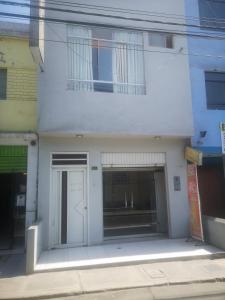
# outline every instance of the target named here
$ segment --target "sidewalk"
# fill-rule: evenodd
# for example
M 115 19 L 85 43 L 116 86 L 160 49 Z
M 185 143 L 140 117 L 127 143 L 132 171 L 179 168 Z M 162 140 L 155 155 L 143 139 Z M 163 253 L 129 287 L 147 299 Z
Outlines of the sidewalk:
M 135 289 L 129 289 L 117 291 L 110 291 L 98 293 L 86 294 L 76 296 L 64 297 L 60 298 L 60 300 L 107 300 L 111 299 L 128 300 L 191 300 L 225 300 L 225 282 L 218 282 L 216 283 L 200 283 L 196 284 L 176 285 L 163 286 L 157 287 L 147 287 Z
M 138 288 L 155 288 L 160 287 L 161 292 L 165 287 L 184 284 L 203 283 L 217 283 L 221 290 L 224 286 L 225 278 L 225 258 L 212 260 L 205 259 L 190 261 L 182 261 L 142 264 L 129 266 L 113 267 L 84 270 L 72 270 L 44 273 L 38 273 L 26 276 L 20 276 L 9 278 L 4 278 L 0 279 L 0 299 L 31 299 L 50 298 L 77 295 L 82 295 L 101 292 L 119 291 Z

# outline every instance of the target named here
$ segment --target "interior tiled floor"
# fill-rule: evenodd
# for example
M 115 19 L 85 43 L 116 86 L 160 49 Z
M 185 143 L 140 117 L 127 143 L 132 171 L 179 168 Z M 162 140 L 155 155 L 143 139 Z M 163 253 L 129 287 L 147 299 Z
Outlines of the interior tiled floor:
M 162 239 L 160 240 L 151 240 L 127 242 L 121 242 L 109 244 L 104 244 L 96 246 L 73 248 L 60 249 L 45 251 L 43 251 L 35 268 L 35 271 L 44 271 L 58 269 L 93 267 L 111 265 L 117 265 L 126 263 L 130 263 L 152 261 L 157 261 L 178 258 L 187 258 L 192 259 L 207 256 L 223 252 L 221 250 L 209 245 L 192 240 L 180 239 Z

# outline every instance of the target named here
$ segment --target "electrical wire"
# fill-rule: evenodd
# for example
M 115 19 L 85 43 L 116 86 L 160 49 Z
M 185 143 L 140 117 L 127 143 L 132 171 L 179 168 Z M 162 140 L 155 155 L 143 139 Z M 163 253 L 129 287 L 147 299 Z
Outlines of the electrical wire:
M 220 55 L 208 54 L 189 52 L 183 52 L 183 49 L 181 49 L 175 52 L 175 50 L 174 49 L 170 49 L 170 51 L 166 50 L 161 51 L 157 49 L 158 50 L 148 49 L 144 49 L 146 48 L 140 49 L 136 49 L 136 48 L 132 50 L 138 51 L 155 54 L 154 53 L 166 54 L 173 55 L 195 56 L 209 58 L 225 59 L 225 55 Z M 33 40 L 40 41 L 50 42 L 54 43 L 67 44 L 65 45 L 71 44 L 88 45 L 83 43 L 77 42 L 70 42 L 66 41 L 61 37 L 57 36 L 61 39 L 58 40 L 42 38 L 33 38 Z M 108 46 L 104 45 L 106 46 L 102 46 L 102 48 L 114 49 L 116 48 L 117 50 L 117 47 L 113 46 Z M 57 32 L 54 29 L 55 33 Z M 53 30 L 52 27 L 51 30 Z M 82 57 L 81 57 L 82 59 L 84 58 Z
M 211 39 L 224 40 L 225 36 L 224 34 L 222 34 L 218 35 L 218 34 L 214 32 L 206 33 L 205 34 L 187 31 L 175 30 L 170 30 L 151 28 L 141 27 L 120 26 L 116 25 L 108 24 L 85 22 L 81 22 L 70 20 L 61 19 L 53 18 L 49 18 L 43 17 L 33 16 L 18 14 L 9 13 L 1 12 L 0 10 L 0 16 L 8 18 L 7 17 L 24 20 L 29 20 L 39 22 L 37 21 L 42 21 L 52 23 L 61 24 L 59 23 L 65 24 L 69 24 L 85 26 L 90 26 L 100 28 L 115 28 L 119 30 L 132 30 L 146 32 L 152 31 L 151 32 L 165 33 L 178 35 L 198 38 Z
M 89 9 L 96 9 L 104 11 L 118 12 L 122 12 L 128 14 L 136 14 L 134 15 L 140 14 L 138 15 L 154 16 L 168 18 L 188 20 L 193 20 L 198 21 L 202 20 L 209 21 L 218 21 L 225 22 L 225 19 L 219 18 L 214 18 L 202 17 L 200 18 L 196 16 L 186 16 L 177 14 L 173 14 L 158 12 L 148 12 L 140 10 L 125 9 L 99 5 L 91 5 L 72 2 L 66 1 L 49 0 L 45 0 L 43 3 L 55 4 L 55 5 L 59 6 L 80 7 L 81 7 Z M 42 2 L 42 0 L 32 0 L 32 4 L 34 2 L 38 3 L 38 4 Z M 218 1 L 207 0 L 206 1 L 214 3 Z M 31 1 L 29 0 L 23 0 L 29 2 Z M 225 5 L 225 2 L 221 2 L 224 3 Z
M 71 46 L 73 44 L 83 45 L 87 45 L 87 43 L 81 43 L 77 41 L 75 42 L 68 41 L 64 41 L 62 37 L 60 37 L 60 36 L 57 31 L 56 31 L 51 27 L 47 24 L 50 28 L 60 39 L 60 40 L 40 39 L 35 39 L 38 40 L 43 40 L 47 42 L 66 44 L 69 49 L 72 50 L 73 53 L 78 56 L 84 61 L 89 64 L 97 70 L 98 68 L 96 64 L 96 66 L 94 65 L 84 57 L 75 51 Z M 186 53 L 178 51 L 179 52 L 173 52 L 154 50 L 149 50 L 135 47 L 133 50 L 131 46 L 129 46 L 129 49 L 124 49 L 128 51 L 132 50 L 144 52 L 155 53 L 160 53 L 174 55 L 198 56 L 203 56 L 209 58 L 214 57 L 220 59 L 225 59 L 225 56 L 217 56 L 209 54 L 204 54 L 204 55 L 197 53 Z M 104 83 L 98 82 L 98 87 L 99 87 L 101 91 L 104 91 L 108 92 L 108 88 L 106 87 Z M 117 47 L 113 46 L 106 46 L 102 45 L 101 48 L 114 49 L 118 49 Z M 88 43 L 90 42 L 89 40 Z
M 214 33 L 211 33 L 211 35 L 207 34 L 208 35 L 203 34 L 205 35 L 195 34 L 195 36 L 200 37 L 201 36 L 207 38 L 212 37 L 210 36 L 214 35 Z M 170 31 L 172 33 L 173 33 L 177 34 L 175 33 L 180 34 L 180 33 L 183 34 L 181 32 L 173 31 L 174 32 Z M 216 38 L 220 39 L 222 37 L 223 39 L 223 36 L 220 35 L 219 37 L 217 34 Z M 163 31 L 161 30 L 155 30 L 155 28 L 152 28 L 152 30 L 157 31 Z M 191 35 L 192 34 L 189 30 L 189 35 Z M 25 19 L 25 16 L 21 16 L 24 17 Z M 12 14 L 11 16 L 13 16 Z M 68 20 L 67 22 L 69 22 Z M 184 31 L 183 33 L 185 33 Z
M 0 1 L 0 4 L 6 5 L 17 6 L 25 7 L 34 8 L 45 10 L 60 12 L 66 13 L 70 13 L 80 15 L 85 15 L 89 16 L 102 17 L 106 18 L 124 20 L 129 21 L 140 22 L 151 23 L 160 25 L 179 26 L 204 29 L 211 30 L 218 30 L 224 32 L 225 28 L 225 27 L 219 26 L 220 27 L 208 25 L 202 25 L 190 24 L 171 22 L 167 22 L 159 20 L 151 20 L 147 19 L 133 18 L 121 16 L 116 15 L 118 16 L 113 15 L 89 12 L 80 11 L 76 11 L 68 9 L 62 9 L 51 7 L 36 5 L 27 4 L 10 1 Z

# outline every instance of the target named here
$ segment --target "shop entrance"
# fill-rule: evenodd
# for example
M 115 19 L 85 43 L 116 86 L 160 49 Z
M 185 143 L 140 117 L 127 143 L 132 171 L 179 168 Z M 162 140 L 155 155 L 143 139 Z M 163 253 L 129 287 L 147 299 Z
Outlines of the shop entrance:
M 105 238 L 121 236 L 141 235 L 161 233 L 167 233 L 167 211 L 165 185 L 164 168 L 162 167 L 150 168 L 107 168 L 103 169 L 103 202 L 104 234 Z
M 224 160 L 222 156 L 216 157 L 203 157 L 203 165 L 198 167 L 198 176 L 199 190 L 201 202 L 201 206 L 203 215 L 205 215 L 220 218 L 225 218 L 225 175 Z
M 0 189 L 1 193 L 0 198 L 0 250 L 19 249 L 23 250 L 25 246 L 25 226 L 26 204 L 26 195 L 27 173 L 26 174 L 27 166 L 27 147 L 23 146 L 0 146 Z

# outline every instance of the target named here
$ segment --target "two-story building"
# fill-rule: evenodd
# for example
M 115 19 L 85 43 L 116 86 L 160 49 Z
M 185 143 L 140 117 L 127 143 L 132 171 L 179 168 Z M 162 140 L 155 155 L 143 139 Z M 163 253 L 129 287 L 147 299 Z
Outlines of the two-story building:
M 186 15 L 189 24 L 196 27 L 189 27 L 189 32 L 190 36 L 188 37 L 190 68 L 190 74 L 192 93 L 194 128 L 194 135 L 192 139 L 192 146 L 203 152 L 203 165 L 198 168 L 198 174 L 199 188 L 202 210 L 203 215 L 218 218 L 225 218 L 225 187 L 224 141 L 224 136 L 221 124 L 225 122 L 225 56 L 224 51 L 225 47 L 224 30 L 225 8 L 225 3 L 222 1 L 192 0 L 194 1 L 186 1 Z M 222 223 L 207 233 L 215 236 L 217 246 L 225 247 L 224 240 L 224 234 L 225 224 Z M 206 235 L 208 230 L 206 227 Z M 214 220 L 209 218 L 207 220 Z
M 29 45 L 29 25 L 16 23 L 0 22 L 0 188 L 1 192 L 0 211 L 0 250 L 24 250 L 25 244 L 25 231 L 35 220 L 36 203 L 37 167 L 37 156 L 38 142 L 36 134 L 37 114 L 36 116 L 37 92 L 37 69 L 30 52 Z
M 38 216 L 42 220 L 44 249 L 50 248 L 99 244 L 106 240 L 130 237 L 158 235 L 173 238 L 189 236 L 189 211 L 187 189 L 186 162 L 184 158 L 184 149 L 193 132 L 191 93 L 188 56 L 183 53 L 187 48 L 187 40 L 184 27 L 171 25 L 167 16 L 185 15 L 185 2 L 180 0 L 163 1 L 155 0 L 135 0 L 111 1 L 108 9 L 102 9 L 106 2 L 102 0 L 87 0 L 79 10 L 80 14 L 70 7 L 71 13 L 62 4 L 52 11 L 50 2 L 44 9 L 45 18 L 62 20 L 57 22 L 42 22 L 44 49 L 40 54 L 41 70 L 39 74 L 38 109 L 38 129 L 40 146 L 39 159 Z M 37 58 L 35 43 L 38 32 L 32 27 L 31 44 Z

